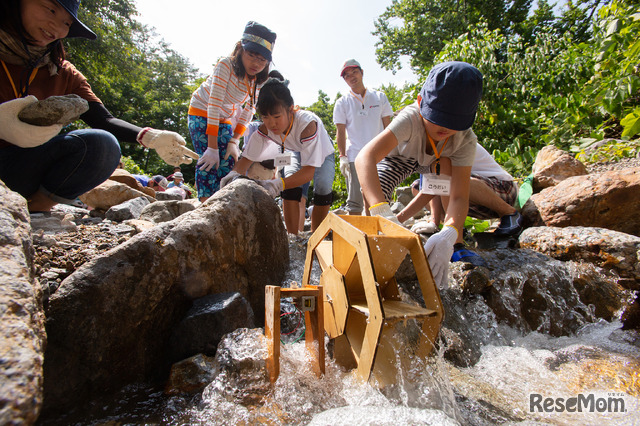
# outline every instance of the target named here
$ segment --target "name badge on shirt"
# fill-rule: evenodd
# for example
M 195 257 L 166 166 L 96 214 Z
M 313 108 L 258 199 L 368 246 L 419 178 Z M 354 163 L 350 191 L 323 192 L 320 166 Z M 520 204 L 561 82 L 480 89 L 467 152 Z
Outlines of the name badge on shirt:
M 368 110 L 364 109 L 360 109 L 358 112 L 358 116 L 360 116 L 364 117 L 368 116 Z
M 445 196 L 449 196 L 450 194 L 451 181 L 449 176 L 440 175 L 432 174 L 423 174 L 421 177 L 421 192 L 427 194 Z
M 287 166 L 291 164 L 291 154 L 290 152 L 286 152 L 280 154 L 275 157 L 274 162 L 274 166 L 277 167 L 283 166 Z

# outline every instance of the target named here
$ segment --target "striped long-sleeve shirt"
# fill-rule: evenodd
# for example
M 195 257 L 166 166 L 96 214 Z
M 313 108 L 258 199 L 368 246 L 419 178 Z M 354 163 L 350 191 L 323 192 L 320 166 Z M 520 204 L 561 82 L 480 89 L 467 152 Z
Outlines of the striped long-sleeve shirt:
M 239 79 L 233 71 L 230 58 L 223 58 L 216 65 L 213 72 L 207 79 L 192 95 L 188 114 L 207 118 L 207 134 L 217 137 L 220 123 L 231 123 L 231 118 L 241 109 L 237 119 L 237 123 L 234 133 L 243 134 L 255 111 L 254 103 L 259 93 L 259 87 L 255 87 L 255 77 L 251 81 L 247 77 Z

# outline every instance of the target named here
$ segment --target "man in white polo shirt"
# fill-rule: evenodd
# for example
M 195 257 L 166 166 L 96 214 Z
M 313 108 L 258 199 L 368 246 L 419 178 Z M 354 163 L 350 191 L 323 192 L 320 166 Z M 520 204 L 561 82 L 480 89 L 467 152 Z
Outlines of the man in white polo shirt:
M 351 89 L 349 93 L 337 100 L 334 109 L 333 119 L 337 129 L 336 138 L 340 159 L 340 171 L 346 180 L 348 191 L 347 210 L 350 215 L 358 215 L 362 214 L 364 203 L 354 162 L 357 155 L 361 149 L 390 123 L 393 112 L 390 104 L 384 93 L 378 91 L 366 89 L 363 82 L 363 71 L 359 63 L 354 58 L 345 62 L 341 70 L 341 76 Z

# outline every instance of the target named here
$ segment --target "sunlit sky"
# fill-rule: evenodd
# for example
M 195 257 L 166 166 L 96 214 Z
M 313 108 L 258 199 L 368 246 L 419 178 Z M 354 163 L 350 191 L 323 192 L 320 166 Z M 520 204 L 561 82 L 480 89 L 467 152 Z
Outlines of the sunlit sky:
M 375 20 L 391 4 L 391 0 L 322 0 L 315 2 L 300 0 L 278 0 L 264 1 L 248 0 L 225 2 L 210 0 L 135 0 L 139 15 L 137 19 L 144 24 L 154 27 L 159 36 L 169 43 L 171 48 L 187 58 L 204 75 L 210 74 L 217 59 L 230 54 L 234 45 L 240 38 L 247 22 L 253 20 L 265 25 L 277 34 L 273 55 L 274 68 L 279 70 L 290 82 L 290 86 L 295 102 L 302 106 L 308 106 L 317 100 L 319 90 L 325 91 L 332 100 L 338 92 L 348 93 L 348 87 L 339 74 L 344 61 L 351 58 L 357 59 L 363 67 L 365 85 L 370 88 L 377 88 L 384 84 L 393 83 L 401 87 L 405 82 L 415 82 L 416 78 L 407 65 L 395 74 L 382 68 L 375 60 L 375 44 L 378 38 L 372 35 Z

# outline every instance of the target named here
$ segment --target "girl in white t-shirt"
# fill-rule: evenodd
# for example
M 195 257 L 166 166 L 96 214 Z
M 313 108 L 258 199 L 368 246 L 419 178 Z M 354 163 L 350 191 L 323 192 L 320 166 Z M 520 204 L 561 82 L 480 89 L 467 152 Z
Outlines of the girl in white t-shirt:
M 273 159 L 276 166 L 283 166 L 276 179 L 258 181 L 274 198 L 281 194 L 283 201 L 283 210 L 287 231 L 292 234 L 297 234 L 301 217 L 299 205 L 302 195 L 302 185 L 314 180 L 314 192 L 311 230 L 315 230 L 327 214 L 332 202 L 332 186 L 335 172 L 334 167 L 335 161 L 333 143 L 319 117 L 312 112 L 298 109 L 295 105 L 288 87 L 288 82 L 275 78 L 270 78 L 261 89 L 256 107 L 263 123 L 252 136 L 247 147 L 231 173 L 223 179 L 222 186 L 230 182 L 240 174 L 245 174 L 252 163 L 269 159 Z

